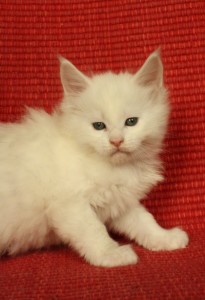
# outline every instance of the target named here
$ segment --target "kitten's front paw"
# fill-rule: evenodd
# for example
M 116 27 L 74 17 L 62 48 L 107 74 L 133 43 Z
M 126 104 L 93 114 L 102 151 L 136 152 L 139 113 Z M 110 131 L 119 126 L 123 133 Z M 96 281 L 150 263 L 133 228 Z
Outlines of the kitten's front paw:
M 161 235 L 155 238 L 149 246 L 148 248 L 151 250 L 157 251 L 160 250 L 174 250 L 184 248 L 186 247 L 189 241 L 189 239 L 187 233 L 179 228 L 176 227 L 169 230 L 167 230 Z
M 189 241 L 188 234 L 184 231 L 179 228 L 175 227 L 167 231 L 167 249 L 164 250 L 172 250 L 184 248 L 186 247 Z
M 123 245 L 125 246 L 120 246 L 109 250 L 105 253 L 95 262 L 93 264 L 98 266 L 109 267 L 123 266 L 126 265 L 136 264 L 138 260 L 138 258 L 136 254 L 133 250 L 130 245 Z

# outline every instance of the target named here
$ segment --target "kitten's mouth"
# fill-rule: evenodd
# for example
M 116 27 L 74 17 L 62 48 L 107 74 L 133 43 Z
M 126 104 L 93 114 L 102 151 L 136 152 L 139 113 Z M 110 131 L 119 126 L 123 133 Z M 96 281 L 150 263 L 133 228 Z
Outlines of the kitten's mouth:
M 126 151 L 121 149 L 116 149 L 115 151 L 111 153 L 111 157 L 112 156 L 119 154 L 123 154 L 127 155 L 130 153 Z
M 110 157 L 111 161 L 115 164 L 123 164 L 130 161 L 132 159 L 132 155 L 131 152 L 127 151 L 123 149 L 115 149 L 110 155 Z

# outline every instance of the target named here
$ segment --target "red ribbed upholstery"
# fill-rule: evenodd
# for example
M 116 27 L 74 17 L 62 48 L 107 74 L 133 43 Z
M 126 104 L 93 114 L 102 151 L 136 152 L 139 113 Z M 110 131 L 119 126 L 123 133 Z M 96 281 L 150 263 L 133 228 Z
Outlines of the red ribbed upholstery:
M 205 166 L 205 0 L 200 0 L 123 0 L 70 0 L 49 1 L 43 0 L 1 0 L 0 5 L 0 120 L 5 122 L 18 120 L 23 113 L 25 105 L 45 108 L 49 112 L 62 97 L 62 89 L 60 84 L 57 54 L 64 55 L 84 72 L 109 70 L 118 71 L 122 69 L 137 70 L 149 53 L 161 46 L 165 70 L 165 82 L 170 91 L 170 99 L 172 106 L 172 112 L 164 157 L 166 169 L 166 180 L 150 194 L 146 204 L 150 211 L 154 214 L 161 225 L 168 227 L 180 225 L 190 233 L 190 243 L 187 249 L 171 252 L 154 253 L 134 246 L 140 257 L 139 265 L 110 269 L 97 268 L 88 265 L 69 249 L 61 248 L 29 254 L 15 258 L 3 258 L 0 262 L 0 300 L 47 299 L 51 300 L 74 299 L 119 299 L 124 300 L 137 299 L 156 300 L 160 299 L 187 300 L 205 299 Z

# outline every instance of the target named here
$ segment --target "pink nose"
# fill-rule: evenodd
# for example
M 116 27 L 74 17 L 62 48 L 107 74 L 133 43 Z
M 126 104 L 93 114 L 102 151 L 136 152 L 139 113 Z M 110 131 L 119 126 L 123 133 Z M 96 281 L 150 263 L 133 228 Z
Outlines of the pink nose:
M 111 144 L 118 148 L 123 142 L 122 138 L 121 140 L 110 140 L 110 144 Z

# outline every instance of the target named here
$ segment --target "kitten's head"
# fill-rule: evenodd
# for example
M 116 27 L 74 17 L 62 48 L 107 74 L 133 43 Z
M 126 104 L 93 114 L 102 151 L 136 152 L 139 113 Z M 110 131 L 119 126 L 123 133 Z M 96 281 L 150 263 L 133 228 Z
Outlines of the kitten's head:
M 126 163 L 131 161 L 148 157 L 159 151 L 165 133 L 167 122 L 169 109 L 167 101 L 167 94 L 163 84 L 163 68 L 159 53 L 160 52 L 156 51 L 151 54 L 137 73 L 133 75 L 129 73 L 114 74 L 110 72 L 94 76 L 91 78 L 86 76 L 73 66 L 70 62 L 63 58 L 60 59 L 61 65 L 61 79 L 64 91 L 64 99 L 61 107 L 65 124 L 67 128 L 81 146 L 86 148 L 109 160 L 113 163 Z

